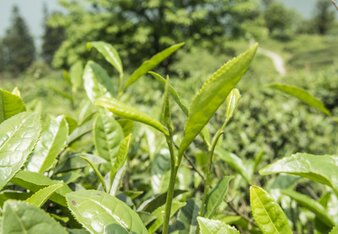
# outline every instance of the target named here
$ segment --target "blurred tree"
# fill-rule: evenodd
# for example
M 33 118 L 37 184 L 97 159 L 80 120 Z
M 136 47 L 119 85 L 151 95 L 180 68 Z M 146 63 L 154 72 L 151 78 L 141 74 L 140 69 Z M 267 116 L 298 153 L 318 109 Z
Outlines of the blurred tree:
M 4 51 L 2 39 L 0 39 L 0 73 L 4 71 L 5 65 L 4 55 Z
M 52 27 L 48 22 L 48 18 L 52 15 L 57 15 L 61 13 L 55 12 L 49 14 L 48 10 L 46 5 L 44 4 L 43 12 L 44 14 L 44 24 L 43 22 L 44 33 L 42 37 L 41 55 L 43 59 L 47 64 L 51 65 L 52 60 L 55 53 L 60 46 L 62 42 L 65 38 L 65 32 L 64 28 L 60 26 L 56 26 Z
M 335 20 L 335 13 L 336 15 L 335 9 L 330 1 L 326 0 L 318 0 L 316 6 L 315 17 L 314 15 L 313 22 L 313 26 L 316 32 L 322 35 L 327 33 L 333 24 Z
M 50 18 L 53 23 L 65 27 L 67 39 L 62 44 L 55 57 L 53 62 L 57 67 L 68 66 L 81 58 L 85 59 L 88 54 L 84 45 L 86 41 L 103 40 L 112 44 L 118 49 L 124 62 L 130 65 L 139 65 L 142 60 L 177 42 L 185 41 L 189 44 L 196 44 L 207 41 L 214 46 L 214 39 L 218 37 L 231 36 L 239 36 L 247 33 L 247 29 L 259 18 L 260 0 L 176 0 L 172 1 L 158 0 L 88 0 L 84 1 L 68 0 L 62 0 L 61 3 L 67 11 L 67 15 Z
M 3 45 L 4 61 L 5 69 L 15 74 L 21 73 L 31 65 L 35 59 L 35 47 L 33 38 L 30 33 L 25 21 L 20 15 L 18 7 L 14 5 L 12 12 L 11 26 L 7 30 L 4 38 L 3 39 Z
M 291 36 L 292 34 L 295 29 L 297 21 L 297 15 L 293 10 L 286 8 L 283 4 L 275 2 L 270 2 L 267 6 L 265 11 L 264 14 L 266 25 L 269 31 L 269 34 L 276 37 L 283 38 Z

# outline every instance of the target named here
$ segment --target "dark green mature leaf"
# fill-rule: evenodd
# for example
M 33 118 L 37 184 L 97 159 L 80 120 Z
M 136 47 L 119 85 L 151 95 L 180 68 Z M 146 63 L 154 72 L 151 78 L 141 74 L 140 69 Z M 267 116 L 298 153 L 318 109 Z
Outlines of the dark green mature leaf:
M 268 193 L 261 188 L 257 186 L 250 186 L 250 203 L 253 216 L 258 226 L 263 233 L 264 234 L 292 234 L 292 231 L 290 227 L 286 216 L 280 206 L 273 199 Z
M 282 92 L 291 96 L 295 97 L 301 101 L 313 107 L 323 113 L 330 116 L 331 114 L 330 112 L 325 106 L 319 99 L 315 97 L 307 91 L 298 87 L 285 84 L 275 83 L 276 84 L 271 84 L 270 87 L 271 87 Z
M 107 43 L 100 41 L 94 41 L 96 42 L 91 42 L 87 43 L 87 48 L 89 48 L 89 49 L 93 47 L 98 50 L 109 63 L 119 72 L 120 76 L 123 76 L 123 68 L 121 60 L 117 51 L 113 46 Z
M 222 103 L 223 103 L 228 95 L 238 82 L 247 70 L 256 52 L 258 45 L 256 44 L 244 53 L 226 63 L 207 79 L 200 90 L 194 98 L 190 107 L 188 118 L 185 125 L 184 135 L 179 150 L 179 155 L 183 155 L 183 153 L 208 122 Z
M 119 147 L 120 142 L 123 138 L 124 134 L 122 129 L 120 125 L 109 112 L 101 112 L 97 117 L 94 123 L 94 143 L 99 156 L 110 162 L 115 157 Z
M 314 213 L 318 219 L 322 221 L 322 222 L 330 227 L 334 226 L 334 224 L 335 224 L 333 220 L 322 205 L 314 200 L 305 195 L 299 193 L 291 190 L 283 190 L 282 193 L 290 197 L 295 200 L 298 204 L 306 208 Z
M 218 220 L 214 220 L 201 217 L 199 217 L 197 218 L 199 225 L 201 234 L 239 234 L 239 231 L 238 231 L 233 227 L 222 222 Z
M 23 112 L 26 110 L 25 105 L 20 97 L 14 94 L 2 89 L 0 89 L 0 123 L 1 123 L 5 120 L 21 112 Z
M 206 218 L 211 218 L 214 213 L 224 199 L 227 192 L 229 183 L 232 178 L 231 176 L 226 176 L 221 180 L 220 180 L 214 189 L 208 194 L 206 208 L 206 212 L 204 216 Z
M 179 227 L 179 234 L 195 234 L 197 230 L 197 217 L 199 212 L 199 208 L 195 201 L 192 199 L 188 199 L 185 206 L 181 209 L 180 210 L 178 214 L 177 220 Z M 180 226 L 183 225 L 183 227 Z
M 167 128 L 164 126 L 158 121 L 146 114 L 137 110 L 136 109 L 118 101 L 118 100 L 111 98 L 103 97 L 96 101 L 96 105 L 107 108 L 110 111 L 116 115 L 117 115 L 123 118 L 129 119 L 143 123 L 153 127 L 158 130 L 167 135 L 169 134 Z
M 41 207 L 49 198 L 54 192 L 64 186 L 64 184 L 60 183 L 56 183 L 58 184 L 53 184 L 47 187 L 41 189 L 35 193 L 25 201 L 28 203 L 29 203 L 38 207 Z
M 127 231 L 132 233 L 143 234 L 147 234 L 148 232 L 137 213 L 124 203 L 116 198 L 103 192 L 92 190 L 85 190 L 68 193 L 66 196 L 69 208 L 77 220 L 89 231 L 95 233 L 105 233 L 106 226 L 113 224 L 117 224 Z
M 0 189 L 2 189 L 20 169 L 23 166 L 34 147 L 39 138 L 40 132 L 40 116 L 33 113 L 25 112 L 16 115 L 12 117 L 4 122 L 0 124 L 0 134 L 1 132 L 0 141 Z
M 152 215 L 156 217 L 156 219 L 154 223 L 150 226 L 148 230 L 149 234 L 152 234 L 162 226 L 164 219 L 165 205 L 156 209 L 152 214 Z M 173 200 L 171 210 L 171 214 L 170 212 L 171 217 L 174 216 L 177 211 L 185 205 L 185 202 L 180 202 L 176 200 Z
M 286 157 L 271 164 L 263 168 L 259 173 L 262 175 L 266 175 L 278 173 L 286 173 L 301 176 L 323 184 L 325 184 L 333 188 L 337 195 L 338 193 L 338 155 L 314 155 L 303 153 L 298 153 L 287 157 Z
M 36 172 L 42 173 L 50 169 L 53 165 L 57 157 L 60 152 L 65 146 L 67 141 L 68 133 L 68 125 L 66 121 L 64 116 L 58 116 L 57 118 L 53 118 L 49 120 L 46 128 L 42 132 L 39 140 L 29 160 L 27 167 L 28 170 Z
M 42 210 L 35 206 L 25 202 L 17 201 L 7 201 L 4 206 L 3 219 L 4 224 L 2 228 L 2 234 L 13 234 L 17 233 L 34 234 L 49 234 L 53 233 L 62 234 L 66 234 L 68 233 L 64 227 L 63 227 L 46 213 Z
M 129 78 L 127 81 L 126 85 L 125 83 L 125 88 L 129 87 L 132 84 L 149 71 L 151 70 L 168 57 L 173 53 L 184 45 L 184 43 L 180 43 L 171 46 L 155 55 L 148 60 L 147 60 L 136 70 L 133 73 Z
M 182 101 L 180 97 L 177 92 L 171 84 L 169 84 L 169 91 L 174 100 L 185 114 L 188 115 L 188 109 L 184 103 Z M 149 71 L 151 72 L 147 72 L 151 75 L 157 80 L 161 82 L 165 87 L 166 84 L 166 79 L 165 79 L 159 74 L 155 72 Z
M 95 102 L 99 97 L 104 96 L 104 95 L 109 97 L 113 95 L 114 91 L 114 88 L 111 80 L 109 76 L 105 70 L 99 65 L 93 61 L 89 61 L 86 65 L 84 71 L 83 77 L 84 87 L 87 95 L 91 102 Z

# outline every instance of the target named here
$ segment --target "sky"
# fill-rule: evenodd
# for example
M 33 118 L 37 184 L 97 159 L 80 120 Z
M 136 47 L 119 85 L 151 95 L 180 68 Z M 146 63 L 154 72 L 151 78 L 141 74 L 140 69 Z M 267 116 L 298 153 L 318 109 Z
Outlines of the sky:
M 40 44 L 42 32 L 43 14 L 43 3 L 46 2 L 49 11 L 54 10 L 60 9 L 57 3 L 57 0 L 0 0 L 0 38 L 4 35 L 7 27 L 8 27 L 10 22 L 11 10 L 14 4 L 18 6 L 21 14 L 26 21 L 29 27 L 31 32 L 38 44 Z M 290 7 L 302 13 L 303 17 L 309 18 L 314 11 L 314 7 L 316 0 L 276 0 L 283 3 L 284 3 Z

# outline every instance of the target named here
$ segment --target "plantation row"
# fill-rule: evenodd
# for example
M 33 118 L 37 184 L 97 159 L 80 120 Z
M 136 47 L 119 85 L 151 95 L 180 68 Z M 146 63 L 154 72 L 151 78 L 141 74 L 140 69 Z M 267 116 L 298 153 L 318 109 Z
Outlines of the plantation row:
M 295 152 L 267 165 L 264 161 L 264 153 L 257 154 L 252 161 L 247 161 L 224 148 L 225 136 L 233 134 L 228 126 L 234 120 L 241 97 L 237 84 L 248 70 L 257 50 L 257 43 L 240 55 L 224 64 L 205 81 L 187 106 L 168 76 L 164 77 L 152 70 L 160 63 L 184 45 L 184 43 L 176 44 L 162 51 L 146 61 L 129 76 L 125 75 L 124 68 L 118 53 L 113 46 L 104 42 L 89 42 L 87 47 L 98 51 L 119 75 L 111 78 L 106 70 L 95 61 L 88 61 L 83 69 L 77 62 L 65 77 L 71 86 L 67 99 L 71 99 L 78 115 L 76 119 L 67 114 L 55 117 L 38 108 L 34 111 L 28 111 L 17 87 L 11 92 L 0 89 L 0 175 L 1 233 L 196 233 L 295 233 L 338 233 L 338 210 L 332 204 L 338 204 L 338 155 L 315 155 Z M 321 101 L 303 89 L 287 84 L 275 83 L 268 86 L 274 93 L 280 92 L 296 98 L 333 121 L 338 120 Z M 160 108 L 136 106 L 133 87 L 144 78 L 146 83 L 157 82 L 162 98 Z M 296 185 L 305 182 L 310 187 L 320 186 L 320 193 L 312 197 L 301 193 Z M 81 92 L 85 92 L 87 101 L 70 97 L 77 97 Z M 250 204 L 249 210 L 243 210 L 246 204 Z M 230 143 L 236 145 L 236 140 Z

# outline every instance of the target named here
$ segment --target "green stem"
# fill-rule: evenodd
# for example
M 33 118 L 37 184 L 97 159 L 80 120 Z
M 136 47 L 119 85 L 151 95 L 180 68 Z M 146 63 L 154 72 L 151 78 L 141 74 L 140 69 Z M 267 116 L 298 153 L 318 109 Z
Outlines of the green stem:
M 165 209 L 164 219 L 162 233 L 164 234 L 168 234 L 169 228 L 169 224 L 171 215 L 171 209 L 173 197 L 175 186 L 176 178 L 179 165 L 177 166 L 175 165 L 176 161 L 175 155 L 174 152 L 174 145 L 171 133 L 170 136 L 166 138 L 170 154 L 170 158 L 171 162 L 170 166 L 171 166 L 170 178 L 169 185 L 166 198 Z

